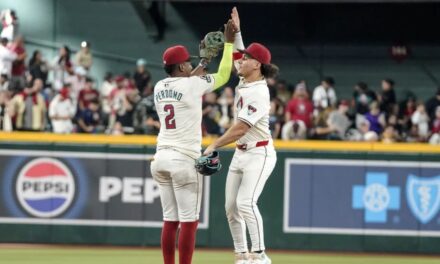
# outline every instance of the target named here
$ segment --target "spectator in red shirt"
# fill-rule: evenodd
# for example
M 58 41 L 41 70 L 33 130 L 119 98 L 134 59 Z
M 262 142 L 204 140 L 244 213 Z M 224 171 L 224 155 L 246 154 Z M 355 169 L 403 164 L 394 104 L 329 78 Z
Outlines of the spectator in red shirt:
M 285 113 L 285 122 L 294 121 L 302 121 L 308 129 L 312 126 L 313 105 L 309 97 L 304 83 L 299 83 L 297 85 L 292 98 L 288 103 Z
M 78 105 L 80 110 L 85 110 L 92 101 L 98 101 L 99 97 L 99 93 L 94 88 L 94 83 L 92 78 L 88 77 L 87 76 L 85 83 L 84 89 L 80 90 L 78 101 Z
M 22 36 L 18 36 L 9 46 L 8 48 L 17 55 L 17 59 L 13 63 L 12 67 L 11 78 L 10 89 L 14 92 L 18 92 L 24 89 L 26 85 L 25 73 L 26 69 L 25 60 L 27 56 L 26 51 L 24 45 L 24 39 Z

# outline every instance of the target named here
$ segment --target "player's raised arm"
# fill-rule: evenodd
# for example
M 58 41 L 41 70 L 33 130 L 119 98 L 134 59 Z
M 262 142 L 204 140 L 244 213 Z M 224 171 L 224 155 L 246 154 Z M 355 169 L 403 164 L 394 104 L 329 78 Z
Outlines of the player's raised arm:
M 245 48 L 242 37 L 241 32 L 240 24 L 240 20 L 237 8 L 235 6 L 232 10 L 231 17 L 233 24 L 236 30 L 234 42 L 234 52 L 238 52 L 238 50 L 242 50 L 245 49 Z
M 214 80 L 215 80 L 214 89 L 216 89 L 226 84 L 230 77 L 232 66 L 233 57 L 232 59 L 233 48 L 233 44 L 236 30 L 231 19 L 225 26 L 224 37 L 225 35 L 225 40 L 222 59 L 221 60 L 217 73 L 213 74 Z

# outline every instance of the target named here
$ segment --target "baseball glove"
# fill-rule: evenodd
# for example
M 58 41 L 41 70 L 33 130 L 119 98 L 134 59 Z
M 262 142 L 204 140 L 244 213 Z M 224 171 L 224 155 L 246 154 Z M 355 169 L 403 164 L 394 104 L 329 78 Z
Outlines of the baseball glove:
M 207 156 L 202 156 L 195 161 L 195 167 L 198 172 L 206 176 L 209 176 L 219 171 L 221 171 L 220 170 L 222 166 L 220 160 L 219 154 L 216 150 L 214 152 Z
M 216 32 L 211 32 L 207 33 L 201 43 L 199 53 L 200 58 L 206 59 L 206 60 L 210 61 L 212 58 L 217 56 L 220 50 L 222 50 L 224 45 L 225 40 L 224 35 L 221 31 L 214 31 Z

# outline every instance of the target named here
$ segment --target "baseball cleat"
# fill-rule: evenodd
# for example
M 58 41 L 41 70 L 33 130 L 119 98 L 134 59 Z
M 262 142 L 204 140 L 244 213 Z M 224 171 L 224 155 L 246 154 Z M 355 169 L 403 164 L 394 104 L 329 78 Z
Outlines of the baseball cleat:
M 235 253 L 235 264 L 250 264 L 249 261 L 249 253 Z
M 250 260 L 249 264 L 270 264 L 272 263 L 270 258 L 264 253 L 266 252 L 261 252 L 263 253 L 251 253 L 250 256 Z

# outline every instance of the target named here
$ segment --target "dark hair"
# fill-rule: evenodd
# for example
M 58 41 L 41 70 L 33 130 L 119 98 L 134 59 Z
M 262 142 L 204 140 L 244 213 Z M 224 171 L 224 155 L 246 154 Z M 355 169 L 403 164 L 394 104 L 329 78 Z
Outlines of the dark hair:
M 94 82 L 93 78 L 89 77 L 86 77 L 85 80 L 87 83 L 93 83 Z
M 42 53 L 38 50 L 35 50 L 33 53 L 33 54 L 29 62 L 29 67 L 31 67 L 35 64 L 37 59 L 37 56 L 40 52 L 40 54 Z
M 8 80 L 8 75 L 6 74 L 1 74 L 1 76 L 3 79 Z
M 333 86 L 335 83 L 334 79 L 332 78 L 334 77 L 328 77 L 330 76 L 326 77 L 322 80 L 327 83 L 331 86 Z
M 395 83 L 394 80 L 388 78 L 383 80 L 384 81 L 390 85 L 390 86 L 394 86 Z
M 58 64 L 61 64 L 64 60 L 66 63 L 70 63 L 70 58 L 71 52 L 70 48 L 66 45 L 65 45 L 61 48 L 64 48 L 66 52 L 66 55 L 64 57 L 60 57 L 58 61 Z
M 113 73 L 111 72 L 106 72 L 105 77 L 104 75 L 104 80 L 108 81 L 112 79 L 113 77 Z
M 273 78 L 277 76 L 279 72 L 279 67 L 274 64 L 261 64 L 261 69 L 260 67 L 261 73 L 265 78 Z
M 6 38 L 2 37 L 0 41 L 1 41 L 2 44 L 6 44 L 10 41 Z
M 368 89 L 368 85 L 364 82 L 360 81 L 362 82 L 358 82 L 357 85 L 362 91 L 367 91 Z
M 179 65 L 180 64 L 174 64 L 170 65 L 164 65 L 164 69 L 165 71 L 168 75 L 172 75 L 175 70 L 176 70 Z

